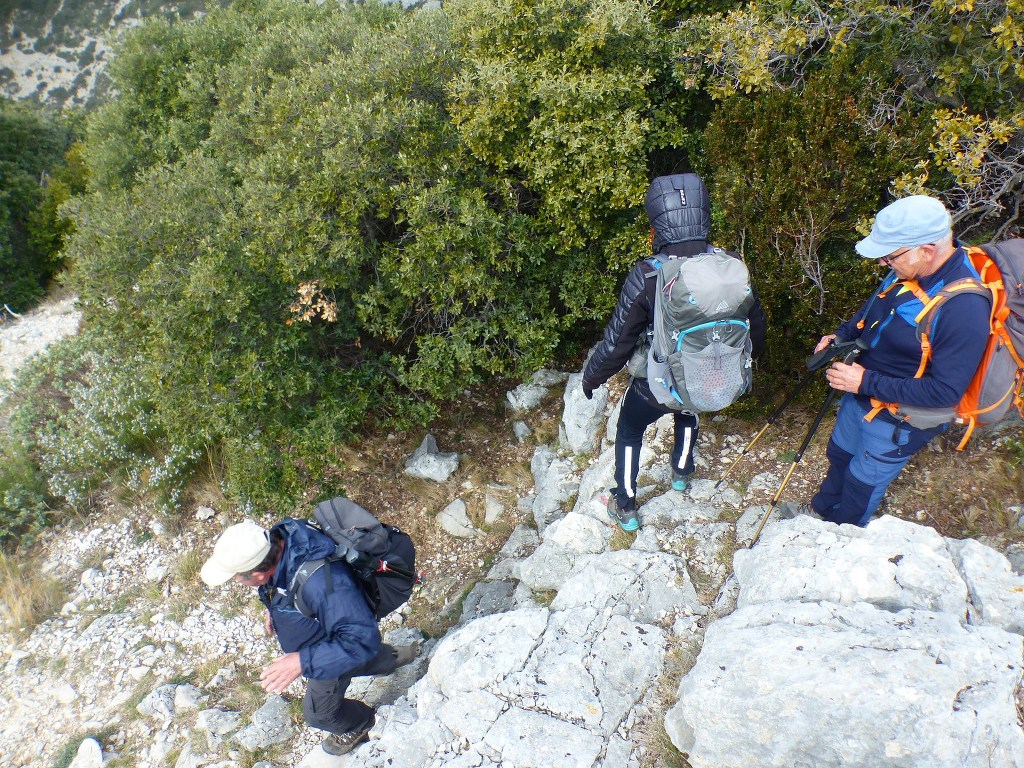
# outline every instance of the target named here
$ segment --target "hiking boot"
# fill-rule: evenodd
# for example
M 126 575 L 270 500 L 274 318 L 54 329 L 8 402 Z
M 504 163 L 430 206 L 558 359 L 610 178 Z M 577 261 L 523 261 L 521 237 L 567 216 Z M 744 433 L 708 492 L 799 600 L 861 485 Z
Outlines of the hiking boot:
M 410 645 L 395 647 L 395 657 L 396 661 L 395 666 L 396 669 L 410 663 L 418 657 L 419 653 L 419 643 L 414 643 Z
M 683 474 L 673 469 L 673 476 L 671 486 L 673 490 L 680 491 L 684 491 L 686 488 L 689 475 Z
M 375 717 L 371 715 L 370 719 L 362 726 L 342 734 L 332 734 L 323 741 L 321 745 L 325 753 L 334 756 L 340 756 L 349 753 L 359 744 L 367 740 L 369 731 L 375 723 Z
M 618 505 L 614 494 L 608 493 L 607 510 L 609 517 L 617 523 L 624 532 L 635 532 L 639 527 L 639 520 L 634 508 L 624 509 Z
M 818 520 L 823 520 L 823 517 L 815 511 L 810 503 L 803 503 L 785 502 L 779 506 L 780 519 L 792 519 L 802 515 L 811 517 Z

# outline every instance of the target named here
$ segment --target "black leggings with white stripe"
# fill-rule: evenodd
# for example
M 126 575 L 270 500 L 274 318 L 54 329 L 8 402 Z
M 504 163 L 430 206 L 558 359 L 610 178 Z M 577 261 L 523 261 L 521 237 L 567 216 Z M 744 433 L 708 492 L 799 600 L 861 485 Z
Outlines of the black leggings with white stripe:
M 635 509 L 636 485 L 640 463 L 640 452 L 644 433 L 649 426 L 670 411 L 650 404 L 637 390 L 635 383 L 631 383 L 623 399 L 617 425 L 615 445 L 615 487 L 613 492 L 620 507 L 624 509 Z M 694 468 L 694 456 L 699 428 L 699 417 L 695 414 L 672 412 L 674 416 L 674 443 L 671 460 L 673 469 L 683 475 L 693 474 Z

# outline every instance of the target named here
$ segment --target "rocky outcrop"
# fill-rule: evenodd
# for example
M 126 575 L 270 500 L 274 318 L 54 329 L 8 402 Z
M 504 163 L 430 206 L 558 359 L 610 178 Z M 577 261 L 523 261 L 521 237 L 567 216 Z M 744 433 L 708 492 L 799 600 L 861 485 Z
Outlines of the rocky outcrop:
M 345 758 L 329 758 L 317 746 L 323 734 L 295 723 L 283 699 L 252 693 L 251 675 L 277 653 L 232 589 L 190 596 L 181 561 L 200 544 L 191 533 L 173 538 L 127 519 L 70 539 L 55 566 L 81 575 L 63 613 L 11 648 L 0 687 L 0 763 L 24 766 L 83 731 L 113 733 L 103 745 L 146 745 L 130 755 L 133 765 L 234 768 L 266 754 L 261 768 L 344 766 L 444 768 L 634 768 L 666 762 L 655 734 L 663 729 L 694 768 L 736 766 L 1020 766 L 1024 755 L 1022 676 L 1024 581 L 1004 556 L 977 542 L 947 540 L 931 529 L 885 516 L 863 530 L 804 518 L 768 523 L 756 547 L 742 548 L 765 510 L 743 501 L 756 490 L 716 489 L 709 479 L 693 481 L 685 493 L 667 491 L 668 418 L 642 453 L 640 532 L 626 538 L 607 520 L 603 496 L 613 474 L 610 442 L 588 461 L 585 446 L 540 446 L 533 455 L 534 492 L 516 504 L 523 518 L 485 577 L 463 601 L 460 620 L 446 636 L 424 644 L 421 658 L 390 677 L 357 679 L 350 692 L 379 707 L 371 739 Z M 740 440 L 707 428 L 702 463 L 735 457 Z M 166 611 L 123 604 L 122 595 L 140 583 L 167 596 Z M 593 402 L 576 396 L 569 381 L 564 418 L 579 423 Z M 397 616 L 387 639 L 399 644 L 414 640 Z M 82 742 L 81 765 L 96 765 L 98 742 Z M 287 694 L 296 699 L 303 688 L 298 681 Z
M 1019 719 L 1024 643 L 1018 622 L 1024 603 L 1024 578 L 1011 573 L 1007 559 L 980 544 L 943 539 L 934 530 L 885 516 L 863 529 L 798 518 L 769 526 L 757 547 L 735 554 L 739 591 L 736 612 L 710 625 L 697 664 L 679 686 L 678 702 L 666 715 L 666 730 L 693 766 L 926 766 L 1024 766 L 1024 736 Z M 979 611 L 987 598 L 1001 610 Z

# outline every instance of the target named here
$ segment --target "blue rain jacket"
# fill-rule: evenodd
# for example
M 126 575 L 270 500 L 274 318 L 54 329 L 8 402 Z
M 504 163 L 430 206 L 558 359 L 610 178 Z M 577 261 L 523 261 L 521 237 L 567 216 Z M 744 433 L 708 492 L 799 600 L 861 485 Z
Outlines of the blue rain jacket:
M 341 561 L 330 563 L 312 574 L 303 589 L 303 597 L 314 612 L 314 618 L 306 618 L 293 605 L 288 589 L 296 569 L 305 561 L 323 558 L 335 552 L 336 545 L 328 536 L 300 521 L 287 518 L 273 528 L 284 533 L 285 546 L 280 563 L 271 581 L 259 589 L 260 599 L 269 610 L 274 629 L 284 653 L 299 652 L 303 677 L 321 680 L 337 679 L 361 667 L 376 656 L 381 646 L 381 638 L 376 621 L 348 565 Z M 327 574 L 329 568 L 332 586 L 329 594 L 327 588 Z

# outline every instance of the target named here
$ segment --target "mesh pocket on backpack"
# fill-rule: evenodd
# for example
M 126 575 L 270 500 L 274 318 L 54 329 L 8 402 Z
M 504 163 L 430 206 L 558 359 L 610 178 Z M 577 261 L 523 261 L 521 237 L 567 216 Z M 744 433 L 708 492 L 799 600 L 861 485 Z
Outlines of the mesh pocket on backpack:
M 745 391 L 747 384 L 742 349 L 731 347 L 716 340 L 698 352 L 681 351 L 670 355 L 669 362 L 675 373 L 681 371 L 686 393 L 694 408 L 700 411 L 719 411 L 732 403 Z

